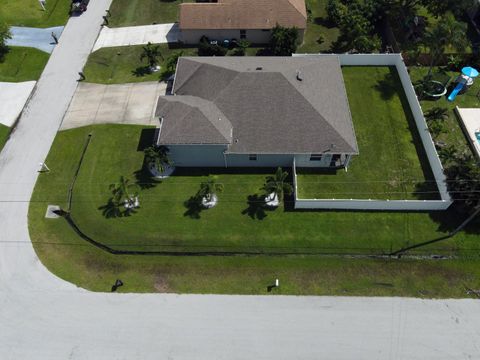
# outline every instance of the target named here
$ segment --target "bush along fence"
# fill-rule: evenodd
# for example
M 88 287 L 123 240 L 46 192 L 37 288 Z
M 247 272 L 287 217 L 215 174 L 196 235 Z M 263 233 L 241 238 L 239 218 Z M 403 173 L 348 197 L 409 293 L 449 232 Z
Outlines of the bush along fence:
M 409 105 L 420 137 L 432 171 L 438 190 L 440 196 L 440 200 L 389 200 L 367 199 L 298 199 L 296 166 L 294 161 L 293 167 L 295 198 L 295 209 L 321 209 L 344 210 L 367 210 L 390 211 L 436 211 L 445 210 L 453 203 L 447 190 L 446 179 L 443 167 L 431 136 L 419 102 L 403 59 L 400 54 L 343 54 L 341 55 L 328 55 L 331 56 L 339 56 L 340 66 L 395 66 L 402 84 Z M 315 54 L 295 54 L 292 56 L 319 56 Z M 323 54 L 321 56 L 327 56 Z

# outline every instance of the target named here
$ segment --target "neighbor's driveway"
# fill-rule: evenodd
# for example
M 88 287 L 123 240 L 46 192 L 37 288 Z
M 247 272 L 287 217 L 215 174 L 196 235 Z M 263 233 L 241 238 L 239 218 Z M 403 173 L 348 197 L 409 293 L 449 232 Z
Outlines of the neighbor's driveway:
M 25 105 L 31 93 L 35 86 L 36 81 L 28 81 L 26 82 L 15 83 L 9 82 L 0 82 L 0 124 L 10 127 L 14 124 Z
M 105 124 L 109 123 L 126 124 L 151 125 L 158 125 L 153 118 L 158 97 L 165 94 L 166 90 L 166 84 L 157 82 L 145 82 L 143 83 L 134 83 L 114 85 L 109 85 L 86 83 L 81 83 L 78 87 L 73 99 L 61 126 L 61 130 L 69 129 L 92 124 Z
M 155 43 L 169 43 L 178 42 L 179 35 L 180 31 L 177 23 L 170 23 L 168 24 L 163 24 L 140 26 L 113 28 L 103 27 L 101 32 L 96 42 L 92 51 L 95 51 L 103 47 L 109 47 L 148 44 L 148 42 Z
M 52 53 L 56 45 L 52 36 L 53 32 L 59 40 L 64 28 L 63 26 L 58 27 L 44 28 L 18 27 L 10 27 L 12 38 L 7 40 L 6 43 L 9 46 L 16 46 L 33 47 L 48 53 Z

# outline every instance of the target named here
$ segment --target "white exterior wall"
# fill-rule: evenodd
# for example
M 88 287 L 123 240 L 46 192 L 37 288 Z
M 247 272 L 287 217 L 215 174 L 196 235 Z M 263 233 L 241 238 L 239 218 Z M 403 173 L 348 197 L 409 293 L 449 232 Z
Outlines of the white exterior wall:
M 197 30 L 189 30 L 185 29 L 180 31 L 179 40 L 186 44 L 198 44 L 203 35 L 207 36 L 211 40 L 215 40 L 219 41 L 235 39 L 240 40 L 240 29 L 225 29 L 205 30 L 201 29 Z M 246 40 L 253 44 L 267 44 L 270 42 L 271 34 L 271 30 L 266 31 L 259 29 L 246 29 Z M 304 30 L 299 29 L 299 43 L 303 42 Z
M 292 163 L 293 159 L 293 155 L 289 154 L 281 155 L 283 154 L 257 154 L 257 160 L 249 160 L 249 154 L 227 154 L 227 167 L 276 167 L 280 166 L 283 167 L 290 167 Z
M 453 203 L 447 190 L 446 181 L 444 170 L 435 147 L 433 140 L 429 131 L 419 102 L 414 89 L 407 69 L 400 54 L 340 54 L 339 58 L 341 66 L 395 66 L 399 75 L 405 93 L 415 121 L 419 134 L 431 168 L 437 184 L 441 200 L 397 200 L 341 199 L 298 199 L 296 171 L 294 161 L 295 208 L 300 209 L 330 209 L 363 210 L 406 211 L 420 211 L 445 210 Z M 292 56 L 318 56 L 314 54 L 295 54 Z
M 225 161 L 223 153 L 227 149 L 226 145 L 168 145 L 169 151 L 169 158 L 173 161 L 175 166 L 182 167 L 225 167 Z
M 215 40 L 219 41 L 235 39 L 240 40 L 240 30 L 233 29 L 226 29 L 224 30 L 181 30 L 180 35 L 180 39 L 183 43 L 188 44 L 199 44 L 200 39 L 203 35 L 207 36 L 211 40 Z M 245 39 L 254 44 L 265 44 L 269 43 L 271 35 L 271 31 L 253 30 L 246 30 L 246 36 L 248 37 Z
M 310 161 L 310 155 L 308 154 L 297 154 L 299 155 L 295 155 L 295 163 L 296 163 L 298 167 L 328 167 L 330 164 L 332 158 L 332 154 L 322 154 L 322 160 L 320 161 Z

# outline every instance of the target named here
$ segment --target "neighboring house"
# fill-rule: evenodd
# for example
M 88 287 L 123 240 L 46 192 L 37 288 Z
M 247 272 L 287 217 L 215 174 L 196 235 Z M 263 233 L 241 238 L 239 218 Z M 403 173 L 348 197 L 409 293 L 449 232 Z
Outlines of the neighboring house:
M 352 155 L 359 154 L 338 55 L 324 55 L 313 57 L 183 57 L 179 59 L 172 91 L 174 96 L 163 96 L 159 98 L 155 116 L 159 119 L 160 127 L 156 140 L 157 145 L 167 146 L 170 150 L 170 155 L 176 166 L 193 167 L 198 166 L 213 167 L 292 166 L 294 158 L 298 167 L 347 167 Z
M 205 35 L 210 39 L 221 41 L 235 39 L 244 39 L 256 44 L 264 44 L 270 42 L 271 30 L 276 24 L 286 27 L 297 27 L 299 31 L 299 41 L 303 41 L 303 37 L 307 21 L 307 16 L 305 0 L 220 0 L 209 2 L 185 3 L 180 5 L 180 14 L 179 27 L 181 31 L 181 40 L 187 44 L 197 44 L 201 37 Z

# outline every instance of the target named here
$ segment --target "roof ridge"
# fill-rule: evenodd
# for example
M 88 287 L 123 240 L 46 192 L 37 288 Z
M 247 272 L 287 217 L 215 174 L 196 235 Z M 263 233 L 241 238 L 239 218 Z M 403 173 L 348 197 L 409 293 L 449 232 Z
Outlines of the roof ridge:
M 219 113 L 225 115 L 214 103 L 210 101 L 197 96 L 189 95 L 177 95 L 172 97 L 164 96 L 165 100 L 167 104 L 177 103 L 181 103 L 188 107 L 189 111 L 185 112 L 181 118 L 184 119 L 190 115 L 194 110 L 198 110 L 204 117 L 207 123 L 211 125 L 219 135 L 223 138 L 228 142 L 231 142 L 228 138 L 216 124 L 215 125 L 214 119 L 210 119 L 201 107 L 201 104 L 197 104 L 187 103 L 181 100 L 190 98 L 194 99 L 198 99 L 206 104 L 213 106 L 217 109 Z M 230 128 L 234 128 L 233 127 L 229 119 L 225 116 L 220 119 L 227 121 Z M 172 126 L 172 130 L 178 127 L 178 122 L 175 122 L 175 126 Z
M 327 120 L 323 114 L 319 112 L 315 106 L 311 103 L 309 99 L 302 94 L 299 90 L 299 89 L 294 86 L 293 85 L 285 75 L 283 72 L 279 72 L 291 86 L 291 88 L 299 94 L 301 98 L 303 98 L 309 106 L 313 107 L 312 108 L 318 115 L 328 127 L 334 131 L 336 135 L 344 141 L 347 146 L 351 148 L 352 151 L 356 151 L 352 147 L 349 141 L 347 141 L 343 135 L 338 131 L 336 127 Z
M 349 141 L 345 137 L 344 135 L 340 133 L 337 129 L 321 112 L 317 110 L 316 106 L 310 101 L 309 97 L 305 96 L 292 84 L 292 88 L 299 92 L 302 97 L 306 100 L 306 102 L 311 105 L 319 115 L 338 135 L 346 144 L 354 150 Z M 355 131 L 353 125 L 353 119 L 351 113 L 350 107 L 348 101 L 348 96 L 346 92 L 345 86 L 343 86 L 343 91 L 347 100 L 347 106 L 350 117 L 350 121 L 351 127 L 354 137 L 355 144 L 357 143 Z M 302 70 L 310 67 L 315 67 L 317 63 L 313 63 L 302 66 Z M 282 75 L 291 85 L 291 82 L 282 71 Z M 337 60 L 340 65 L 337 55 Z M 343 76 L 342 78 L 342 84 L 343 82 Z
M 306 9 L 305 0 L 300 0 L 303 2 L 305 10 L 305 14 L 296 6 L 299 4 L 293 3 L 297 0 L 286 0 L 302 17 L 303 18 L 307 19 L 308 15 L 306 11 Z

